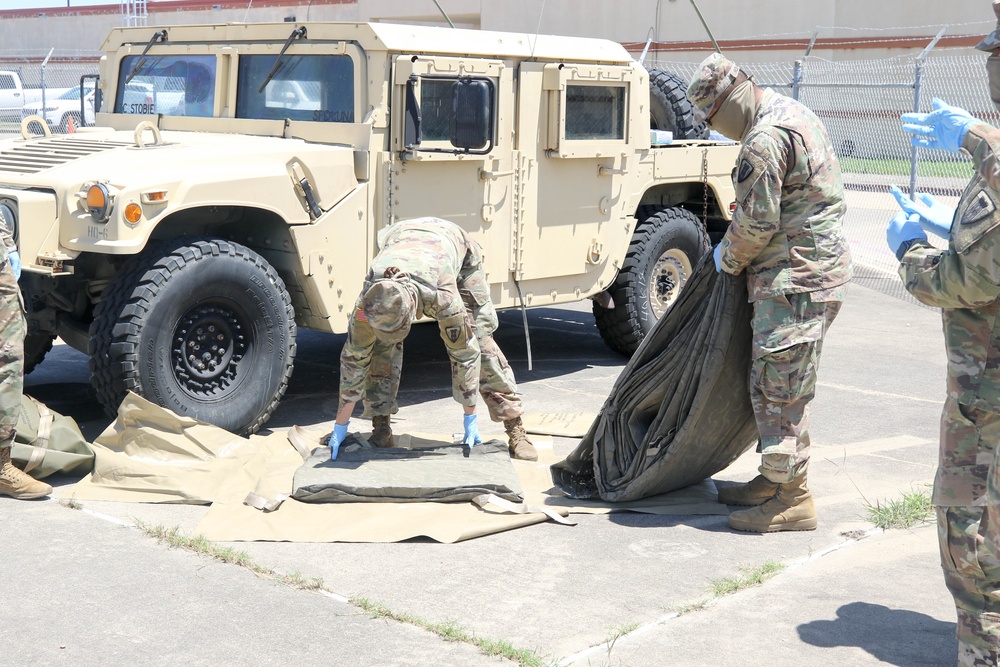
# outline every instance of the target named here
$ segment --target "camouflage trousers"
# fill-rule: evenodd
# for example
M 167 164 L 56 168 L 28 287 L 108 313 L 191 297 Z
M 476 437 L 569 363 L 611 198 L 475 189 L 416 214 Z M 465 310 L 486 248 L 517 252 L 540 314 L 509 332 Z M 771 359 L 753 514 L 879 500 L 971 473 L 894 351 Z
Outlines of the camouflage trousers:
M 789 482 L 804 472 L 808 463 L 810 442 L 808 430 L 809 405 L 815 394 L 818 365 L 824 335 L 839 312 L 841 301 L 814 302 L 808 293 L 783 295 L 755 302 L 752 324 L 753 336 L 753 358 L 750 375 L 750 396 L 760 436 L 760 449 L 762 456 L 761 474 L 772 482 L 781 483 Z
M 957 612 L 958 664 L 963 667 L 996 667 L 1000 658 L 1000 509 L 996 506 L 937 506 L 936 511 L 941 561 L 946 584 L 954 598 Z
M 13 434 L 20 412 L 23 383 L 24 336 L 27 330 L 19 288 L 11 270 L 6 254 L 2 253 L 3 264 L 0 268 L 0 446 L 11 446 Z
M 478 392 L 487 406 L 491 420 L 495 422 L 504 421 L 518 417 L 523 413 L 523 407 L 512 370 L 492 335 L 497 326 L 496 314 L 491 302 L 481 307 L 475 307 L 472 313 L 466 313 L 466 324 L 475 336 L 479 351 Z M 368 372 L 364 400 L 364 417 L 395 414 L 398 410 L 397 397 L 401 373 L 403 349 L 402 344 L 383 344 L 376 339 Z M 458 367 L 452 364 L 453 396 L 458 403 L 474 405 L 474 400 L 468 396 L 475 396 L 476 390 L 466 386 Z

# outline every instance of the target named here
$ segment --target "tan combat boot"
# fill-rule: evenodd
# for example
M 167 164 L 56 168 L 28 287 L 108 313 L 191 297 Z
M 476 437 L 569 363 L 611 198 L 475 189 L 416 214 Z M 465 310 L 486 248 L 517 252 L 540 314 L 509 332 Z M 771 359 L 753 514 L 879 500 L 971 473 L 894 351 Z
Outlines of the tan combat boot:
M 737 486 L 721 488 L 718 492 L 718 501 L 724 504 L 750 507 L 761 505 L 775 496 L 778 492 L 779 484 L 771 481 L 762 475 L 759 475 L 748 483 Z
M 729 526 L 737 530 L 763 533 L 768 532 L 814 530 L 818 526 L 813 499 L 806 486 L 806 474 L 804 473 L 790 482 L 779 485 L 777 495 L 763 504 L 751 509 L 734 512 L 729 515 Z
M 376 416 L 372 417 L 373 431 L 372 435 L 369 439 L 369 443 L 374 447 L 381 448 L 391 448 L 395 446 L 390 425 L 390 417 L 386 415 L 384 416 Z
M 37 481 L 14 466 L 11 461 L 10 454 L 11 450 L 9 446 L 0 447 L 0 494 L 11 496 L 16 499 L 34 499 L 46 496 L 52 493 L 52 488 L 49 484 Z
M 537 451 L 528 438 L 520 416 L 516 418 L 504 421 L 504 426 L 509 438 L 509 452 L 512 457 L 517 459 L 529 461 L 538 461 L 538 456 Z

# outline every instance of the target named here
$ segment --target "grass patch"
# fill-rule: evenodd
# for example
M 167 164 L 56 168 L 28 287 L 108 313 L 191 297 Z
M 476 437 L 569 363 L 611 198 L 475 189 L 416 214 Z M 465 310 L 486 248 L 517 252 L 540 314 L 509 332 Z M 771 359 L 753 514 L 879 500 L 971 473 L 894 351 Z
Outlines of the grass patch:
M 499 656 L 515 662 L 522 667 L 544 667 L 549 664 L 543 661 L 535 652 L 525 649 L 520 649 L 503 640 L 495 640 L 481 637 L 451 621 L 443 623 L 435 623 L 412 614 L 394 611 L 385 605 L 362 597 L 352 597 L 350 603 L 362 609 L 373 618 L 381 618 L 393 620 L 422 628 L 448 641 L 467 643 L 474 646 L 487 655 L 492 656 Z
M 934 508 L 931 502 L 930 492 L 926 490 L 903 492 L 901 499 L 878 501 L 874 504 L 866 503 L 865 507 L 868 519 L 878 527 L 886 530 L 892 528 L 906 529 L 916 525 L 930 522 L 934 514 Z
M 186 536 L 181 534 L 178 527 L 168 529 L 162 526 L 153 526 L 133 518 L 137 527 L 148 536 L 171 547 L 183 549 L 229 564 L 235 565 L 249 570 L 260 576 L 274 580 L 292 587 L 307 590 L 317 590 L 323 587 L 322 579 L 304 577 L 300 573 L 282 574 L 257 562 L 248 553 L 228 547 L 219 546 L 200 535 L 194 536 Z
M 84 507 L 77 500 L 73 498 L 61 500 L 58 502 L 65 507 L 76 510 L 80 510 Z
M 709 589 L 715 597 L 719 597 L 733 594 L 742 590 L 759 585 L 776 574 L 785 569 L 784 565 L 775 561 L 768 561 L 758 566 L 740 568 L 740 574 L 736 576 L 710 580 Z
M 677 605 L 670 610 L 680 616 L 689 613 L 699 611 L 706 608 L 710 601 L 706 599 L 701 599 L 696 601 Z
M 910 161 L 901 159 L 843 157 L 839 159 L 843 173 L 879 174 L 909 177 L 910 172 Z M 953 178 L 968 180 L 973 175 L 973 167 L 970 160 L 944 160 L 936 161 L 924 160 L 917 163 L 917 172 L 920 177 L 936 177 Z

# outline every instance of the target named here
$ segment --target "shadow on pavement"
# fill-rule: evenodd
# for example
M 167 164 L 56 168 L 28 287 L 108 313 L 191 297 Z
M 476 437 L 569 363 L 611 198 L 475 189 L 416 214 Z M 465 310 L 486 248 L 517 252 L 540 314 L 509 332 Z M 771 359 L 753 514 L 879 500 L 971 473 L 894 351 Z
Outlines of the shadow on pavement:
M 954 664 L 957 653 L 954 623 L 940 621 L 926 614 L 864 602 L 854 602 L 839 607 L 836 620 L 819 620 L 798 626 L 798 633 L 803 642 L 820 647 L 858 647 L 884 663 L 904 667 L 933 666 Z M 938 641 L 927 641 L 928 636 L 938 636 Z M 934 650 L 929 653 L 928 646 L 933 646 Z

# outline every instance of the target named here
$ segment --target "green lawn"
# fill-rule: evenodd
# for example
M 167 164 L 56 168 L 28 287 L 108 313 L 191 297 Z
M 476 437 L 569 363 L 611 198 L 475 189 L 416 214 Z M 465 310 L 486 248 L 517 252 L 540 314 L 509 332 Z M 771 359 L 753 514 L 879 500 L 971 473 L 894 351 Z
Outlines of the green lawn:
M 839 160 L 844 173 L 863 173 L 908 176 L 910 172 L 910 164 L 909 160 L 844 157 Z M 951 161 L 930 161 L 926 160 L 918 162 L 918 175 L 924 177 L 936 177 L 959 178 L 965 180 L 969 179 L 973 173 L 971 160 L 965 159 L 961 161 L 957 160 Z

